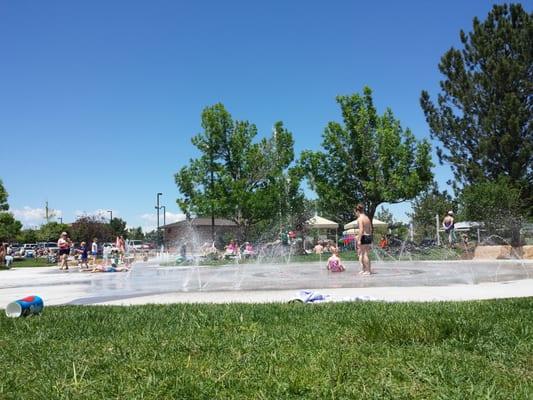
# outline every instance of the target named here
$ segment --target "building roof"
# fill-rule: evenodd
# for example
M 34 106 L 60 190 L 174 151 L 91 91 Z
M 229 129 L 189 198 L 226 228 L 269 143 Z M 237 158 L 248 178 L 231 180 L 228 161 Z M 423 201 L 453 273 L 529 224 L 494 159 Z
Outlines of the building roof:
M 192 218 L 189 220 L 184 220 L 164 225 L 163 228 L 168 228 L 191 225 L 194 226 L 211 226 L 212 221 L 210 217 L 200 217 L 196 218 Z M 237 224 L 230 220 L 219 218 L 215 218 L 214 225 L 217 226 L 237 226 Z

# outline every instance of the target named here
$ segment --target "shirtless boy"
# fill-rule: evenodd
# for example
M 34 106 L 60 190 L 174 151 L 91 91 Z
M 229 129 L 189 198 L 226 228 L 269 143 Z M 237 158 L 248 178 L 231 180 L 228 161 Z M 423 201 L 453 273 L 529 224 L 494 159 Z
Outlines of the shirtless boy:
M 355 209 L 355 213 L 357 218 L 358 224 L 359 233 L 357 237 L 358 248 L 360 249 L 359 254 L 359 259 L 362 266 L 362 271 L 359 272 L 364 275 L 371 275 L 371 265 L 369 256 L 369 252 L 371 247 L 372 241 L 372 225 L 370 220 L 364 212 L 364 208 L 362 204 L 358 204 Z
M 447 215 L 444 217 L 442 225 L 445 231 L 448 235 L 448 240 L 450 248 L 451 247 L 455 241 L 454 219 L 454 215 L 453 211 L 448 211 Z

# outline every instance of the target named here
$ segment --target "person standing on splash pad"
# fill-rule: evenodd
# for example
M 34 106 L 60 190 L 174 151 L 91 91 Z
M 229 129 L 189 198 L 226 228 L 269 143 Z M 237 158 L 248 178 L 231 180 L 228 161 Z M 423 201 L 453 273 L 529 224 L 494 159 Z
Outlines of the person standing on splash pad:
M 93 265 L 96 265 L 97 263 L 98 246 L 97 242 L 97 238 L 93 238 L 93 240 L 91 246 L 91 253 L 93 261 Z
M 126 251 L 124 236 L 120 235 L 116 237 L 116 240 L 115 245 L 120 255 L 120 260 L 123 262 Z
M 355 209 L 355 213 L 357 218 L 358 224 L 358 228 L 359 232 L 357 238 L 356 238 L 359 250 L 359 260 L 362 265 L 362 269 L 359 274 L 366 275 L 371 275 L 371 265 L 369 256 L 369 252 L 371 247 L 372 241 L 372 225 L 370 220 L 364 212 L 364 208 L 362 204 L 358 204 Z
M 88 261 L 88 247 L 85 241 L 82 241 L 78 253 L 80 253 L 80 270 L 85 269 L 89 270 Z
M 59 248 L 59 256 L 61 261 L 59 270 L 68 270 L 68 257 L 70 253 L 70 248 L 72 243 L 68 237 L 67 233 L 66 232 L 62 232 L 60 237 L 57 243 L 57 245 Z

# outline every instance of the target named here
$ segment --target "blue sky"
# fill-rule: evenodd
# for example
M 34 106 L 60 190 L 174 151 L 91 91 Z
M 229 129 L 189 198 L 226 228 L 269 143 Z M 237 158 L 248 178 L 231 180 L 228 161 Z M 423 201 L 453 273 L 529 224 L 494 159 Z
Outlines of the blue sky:
M 366 84 L 372 88 L 379 112 L 390 106 L 398 119 L 419 138 L 429 137 L 429 131 L 419 104 L 420 90 L 427 89 L 435 99 L 441 77 L 436 66 L 445 51 L 459 44 L 459 29 L 470 31 L 474 15 L 484 19 L 495 2 L 478 0 L 426 1 L 267 1 L 108 1 L 5 1 L 0 3 L 0 134 L 1 140 L 0 177 L 9 193 L 11 211 L 28 226 L 41 224 L 45 200 L 67 222 L 74 221 L 76 214 L 113 210 L 113 215 L 125 219 L 130 226 L 154 227 L 156 192 L 162 192 L 161 203 L 167 206 L 168 220 L 179 218 L 180 212 L 175 201 L 179 194 L 172 175 L 197 154 L 189 139 L 200 130 L 200 113 L 204 107 L 221 101 L 236 119 L 249 120 L 257 125 L 261 136 L 269 135 L 274 122 L 280 120 L 294 133 L 296 151 L 319 148 L 323 130 L 329 120 L 341 120 L 334 96 L 361 91 Z M 437 166 L 434 171 L 442 189 L 451 177 L 449 166 Z M 397 219 L 406 220 L 407 203 L 391 207 Z M 531 9 L 531 2 L 524 2 L 526 9 Z

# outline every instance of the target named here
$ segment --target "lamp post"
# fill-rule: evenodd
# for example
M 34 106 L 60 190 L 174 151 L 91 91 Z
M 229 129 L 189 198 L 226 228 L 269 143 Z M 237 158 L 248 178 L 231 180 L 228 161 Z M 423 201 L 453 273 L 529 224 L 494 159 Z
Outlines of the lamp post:
M 164 204 L 163 206 L 159 207 L 163 209 L 163 227 L 166 226 L 166 207 Z
M 156 207 L 155 207 L 157 211 L 157 231 L 156 229 L 157 235 L 157 243 L 158 247 L 161 245 L 159 229 L 159 212 L 160 208 L 159 203 L 159 197 L 163 194 L 159 192 L 158 191 L 156 198 Z
M 166 248 L 165 234 L 166 220 L 166 207 L 164 204 L 163 206 L 159 207 L 163 209 L 163 246 L 164 244 Z
M 58 218 L 60 222 L 60 224 L 63 224 L 63 218 L 62 217 L 58 217 Z
M 112 222 L 113 216 L 112 210 L 110 210 L 106 211 L 110 214 L 110 224 Z

